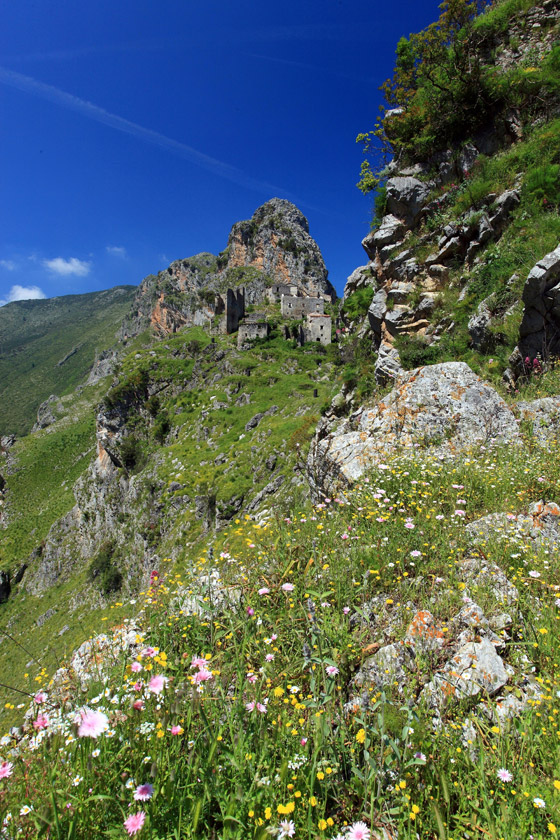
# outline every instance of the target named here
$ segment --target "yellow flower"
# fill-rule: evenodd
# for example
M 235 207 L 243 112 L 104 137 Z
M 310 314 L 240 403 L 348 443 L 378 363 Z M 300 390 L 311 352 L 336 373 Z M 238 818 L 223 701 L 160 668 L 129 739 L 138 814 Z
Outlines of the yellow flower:
M 406 782 L 405 780 L 401 780 L 399 783 L 399 787 L 404 790 L 406 787 Z
M 318 780 L 322 780 L 325 778 L 325 774 L 321 771 L 320 770 L 317 774 L 317 778 Z
M 365 729 L 361 728 L 356 735 L 356 741 L 361 744 L 365 743 L 366 734 Z
M 548 829 L 551 834 L 555 834 L 557 830 L 556 825 L 550 822 L 549 822 L 547 826 Z
M 265 810 L 265 819 L 270 820 L 272 815 L 272 811 L 270 807 L 266 807 Z
M 248 813 L 248 817 L 251 818 L 255 817 L 254 816 L 254 811 L 252 810 L 251 809 Z
M 313 808 L 314 807 L 317 805 L 317 800 L 315 796 L 311 796 L 310 799 L 310 804 Z
M 273 693 L 276 698 L 280 698 L 284 693 L 284 689 L 281 687 L 276 687 L 273 692 Z
M 558 780 L 554 780 L 554 786 L 556 790 L 560 790 L 560 781 Z
M 292 800 L 285 805 L 278 805 L 277 810 L 278 814 L 283 814 L 287 815 L 293 812 L 295 808 L 295 804 Z
M 318 823 L 318 826 L 321 831 L 323 831 L 327 828 L 327 824 L 326 820 L 322 819 L 320 819 Z

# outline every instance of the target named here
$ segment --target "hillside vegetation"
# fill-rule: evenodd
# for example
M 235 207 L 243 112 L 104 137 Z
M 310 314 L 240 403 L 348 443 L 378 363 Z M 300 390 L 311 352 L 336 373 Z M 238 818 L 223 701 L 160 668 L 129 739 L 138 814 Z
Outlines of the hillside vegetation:
M 23 435 L 29 432 L 35 421 L 38 405 L 54 393 L 59 397 L 72 391 L 83 382 L 92 367 L 96 355 L 114 344 L 116 332 L 133 299 L 135 287 L 123 286 L 106 291 L 41 300 L 33 300 L 14 302 L 0 308 L 0 435 L 10 434 Z
M 390 110 L 362 140 L 368 152 L 378 140 L 394 159 L 386 166 L 364 164 L 361 188 L 377 191 L 374 228 L 363 241 L 369 262 L 350 274 L 342 304 L 324 301 L 334 325 L 330 346 L 287 339 L 297 325 L 266 292 L 272 282 L 307 282 L 305 242 L 328 292 L 325 266 L 298 208 L 275 198 L 233 228 L 225 252 L 182 260 L 141 284 L 119 335 L 128 337 L 111 378 L 62 398 L 55 421 L 2 452 L 0 603 L 0 835 L 10 840 L 145 837 L 154 840 L 285 840 L 542 840 L 560 833 L 560 565 L 560 367 L 552 349 L 560 346 L 560 168 L 559 72 L 560 3 L 556 0 L 445 1 L 437 23 L 399 42 L 394 76 L 384 85 Z M 268 337 L 242 343 L 223 330 L 216 282 L 247 281 L 247 314 L 267 319 Z M 293 237 L 278 238 L 274 210 L 295 221 Z M 264 274 L 260 252 L 279 274 Z M 519 350 L 528 336 L 535 340 L 529 356 Z

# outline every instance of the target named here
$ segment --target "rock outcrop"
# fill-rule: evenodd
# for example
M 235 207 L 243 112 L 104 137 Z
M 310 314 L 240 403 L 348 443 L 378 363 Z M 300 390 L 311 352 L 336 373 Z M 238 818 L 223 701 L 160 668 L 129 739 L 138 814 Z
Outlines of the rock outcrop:
M 528 275 L 523 291 L 523 302 L 525 307 L 520 329 L 519 352 L 523 361 L 528 359 L 532 362 L 537 356 L 542 360 L 560 356 L 560 246 L 539 260 Z
M 512 412 L 495 390 L 478 378 L 464 362 L 450 362 L 420 368 L 401 374 L 389 394 L 372 406 L 362 406 L 340 425 L 327 416 L 320 424 L 311 446 L 308 461 L 308 478 L 316 495 L 329 494 L 356 481 L 371 468 L 396 450 L 424 446 L 433 454 L 450 458 L 478 445 L 499 442 L 518 443 L 520 439 L 518 425 Z
M 327 272 L 319 247 L 310 235 L 307 218 L 288 200 L 274 198 L 257 209 L 250 220 L 238 222 L 232 226 L 226 249 L 216 257 L 208 252 L 174 262 L 165 270 L 156 275 L 149 275 L 139 286 L 130 316 L 124 321 L 120 335 L 124 340 L 151 326 L 160 336 L 172 333 L 185 326 L 210 326 L 213 318 L 224 311 L 226 289 L 244 287 L 246 304 L 259 304 L 265 300 L 267 288 L 273 284 L 296 285 L 306 294 L 336 298 L 336 292 L 327 278 Z

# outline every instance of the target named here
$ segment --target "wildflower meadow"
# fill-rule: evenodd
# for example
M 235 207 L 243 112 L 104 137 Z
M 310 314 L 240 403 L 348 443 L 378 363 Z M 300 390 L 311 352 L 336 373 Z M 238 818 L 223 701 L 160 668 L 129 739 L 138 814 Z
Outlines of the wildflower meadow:
M 239 519 L 186 565 L 165 561 L 151 574 L 150 585 L 132 604 L 114 604 L 99 635 L 88 641 L 89 656 L 81 671 L 67 662 L 54 674 L 30 670 L 24 723 L 0 739 L 0 836 L 7 838 L 241 838 L 302 838 L 364 840 L 375 838 L 542 838 L 560 832 L 558 628 L 560 617 L 560 574 L 557 555 L 545 546 L 495 531 L 473 548 L 465 525 L 488 512 L 519 513 L 535 500 L 554 498 L 560 474 L 560 448 L 533 445 L 523 450 L 513 447 L 480 449 L 456 463 L 432 458 L 425 449 L 377 466 L 361 485 L 336 498 L 302 506 L 287 516 Z M 457 699 L 436 713 L 419 697 L 426 684 L 426 665 L 420 652 L 404 689 L 388 678 L 382 685 L 356 682 L 362 665 L 384 640 L 402 640 L 416 611 L 427 608 L 441 629 L 444 651 L 451 618 L 464 605 L 466 586 L 460 563 L 466 558 L 492 561 L 519 593 L 504 634 L 503 658 L 511 672 L 519 668 L 538 690 L 510 718 L 496 714 L 495 699 L 482 693 Z M 521 696 L 512 678 L 504 692 Z M 488 593 L 482 590 L 475 595 L 482 606 Z

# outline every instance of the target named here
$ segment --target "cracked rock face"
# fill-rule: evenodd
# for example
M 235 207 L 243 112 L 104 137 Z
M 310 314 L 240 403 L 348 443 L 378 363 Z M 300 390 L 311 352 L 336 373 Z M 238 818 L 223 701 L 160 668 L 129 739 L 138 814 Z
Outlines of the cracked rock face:
M 412 227 L 417 221 L 429 195 L 429 188 L 427 184 L 413 177 L 396 177 L 387 180 L 387 207 L 389 214 L 404 221 L 407 227 Z
M 522 295 L 525 308 L 520 330 L 519 349 L 522 359 L 533 359 L 539 355 L 545 359 L 551 356 L 560 356 L 560 246 L 539 260 L 529 274 Z
M 518 426 L 511 410 L 493 389 L 474 374 L 464 362 L 450 362 L 421 368 L 401 374 L 389 395 L 374 405 L 362 407 L 349 418 L 333 428 L 326 423 L 320 424 L 311 446 L 308 461 L 308 477 L 314 494 L 331 493 L 358 480 L 373 466 L 400 448 L 427 447 L 432 455 L 451 458 L 475 446 L 495 442 L 520 443 Z

